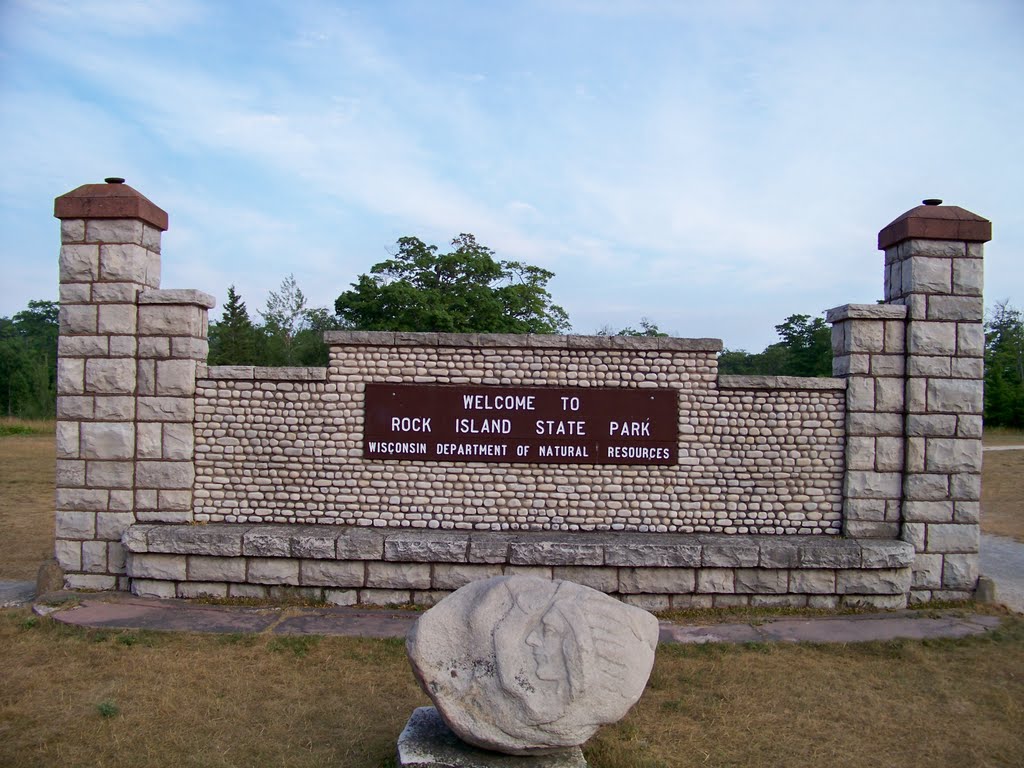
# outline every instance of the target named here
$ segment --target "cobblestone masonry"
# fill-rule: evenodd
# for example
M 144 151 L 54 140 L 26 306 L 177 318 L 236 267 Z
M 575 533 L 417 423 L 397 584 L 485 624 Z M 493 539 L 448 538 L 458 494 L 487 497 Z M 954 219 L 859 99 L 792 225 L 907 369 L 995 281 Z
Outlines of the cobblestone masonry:
M 634 349 L 611 348 L 608 338 L 572 337 L 573 348 L 535 347 L 529 337 L 490 337 L 488 349 L 471 348 L 463 338 L 432 334 L 369 334 L 331 333 L 331 368 L 273 372 L 294 380 L 266 380 L 268 372 L 250 368 L 212 368 L 199 380 L 196 403 L 196 520 L 220 522 L 337 522 L 425 528 L 496 530 L 625 530 L 645 532 L 839 533 L 841 525 L 845 394 L 841 380 L 812 380 L 789 384 L 767 379 L 733 378 L 719 388 L 714 340 L 629 340 Z M 531 386 L 667 387 L 679 392 L 680 461 L 673 467 L 565 464 L 436 463 L 408 461 L 367 461 L 362 458 L 363 389 L 371 382 L 474 383 Z
M 335 602 L 429 602 L 472 578 L 514 572 L 577 580 L 646 607 L 749 604 L 899 606 L 916 599 L 969 597 L 977 579 L 982 363 L 982 243 L 990 238 L 990 223 L 957 207 L 926 205 L 908 211 L 878 235 L 886 261 L 885 305 L 849 305 L 832 310 L 835 379 L 718 376 L 719 340 L 340 332 L 327 334 L 332 359 L 327 369 L 206 367 L 208 294 L 159 288 L 160 234 L 167 226 L 166 214 L 119 179 L 105 185 L 87 185 L 57 199 L 54 212 L 61 221 L 61 329 L 58 370 L 56 553 L 70 588 L 130 588 L 141 594 L 264 596 L 288 589 Z M 361 455 L 365 385 L 375 383 L 674 389 L 678 397 L 677 465 L 508 464 L 365 460 Z

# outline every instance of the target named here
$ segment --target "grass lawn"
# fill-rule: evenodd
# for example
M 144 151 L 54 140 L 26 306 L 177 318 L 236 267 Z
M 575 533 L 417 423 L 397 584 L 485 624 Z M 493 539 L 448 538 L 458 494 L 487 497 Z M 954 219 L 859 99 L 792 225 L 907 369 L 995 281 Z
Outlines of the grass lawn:
M 7 766 L 346 766 L 374 768 L 393 765 L 395 742 L 413 707 L 429 703 L 414 682 L 400 641 L 236 635 L 219 636 L 77 629 L 35 617 L 25 610 L 0 611 L 0 764 Z M 592 768 L 654 768 L 660 766 L 834 766 L 921 766 L 1016 766 L 1024 763 L 1024 620 L 1012 618 L 996 633 L 968 640 L 840 645 L 661 646 L 647 691 L 625 721 L 602 730 L 584 748 Z
M 1024 450 L 986 451 L 983 460 L 982 516 L 982 530 L 987 533 L 1005 536 L 1024 542 Z M 1024 431 L 1000 428 L 989 428 L 984 432 L 984 446 L 995 447 L 1010 445 L 1024 445 Z
M 414 682 L 400 641 L 86 630 L 65 626 L 22 609 L 0 610 L 0 766 L 145 766 L 393 766 L 395 741 L 413 707 L 429 703 Z M 922 766 L 1018 766 L 1024 764 L 1024 618 L 1008 617 L 1001 631 L 966 640 L 835 645 L 753 645 L 661 646 L 647 692 L 625 721 L 600 731 L 584 749 L 592 768 L 649 768 L 684 766 Z M 53 435 L 27 434 L 0 435 L 0 578 L 32 578 L 39 563 L 52 550 Z M 1002 517 L 1007 531 L 1019 532 L 1024 481 L 1024 451 L 986 453 L 983 527 Z
M 1024 445 L 1024 431 L 1010 428 L 998 427 L 990 427 L 985 429 L 984 434 L 983 441 L 986 446 L 1015 445 Z
M 0 579 L 34 580 L 40 563 L 53 555 L 54 517 L 55 441 L 52 423 L 37 423 L 3 420 L 0 424 L 0 532 Z

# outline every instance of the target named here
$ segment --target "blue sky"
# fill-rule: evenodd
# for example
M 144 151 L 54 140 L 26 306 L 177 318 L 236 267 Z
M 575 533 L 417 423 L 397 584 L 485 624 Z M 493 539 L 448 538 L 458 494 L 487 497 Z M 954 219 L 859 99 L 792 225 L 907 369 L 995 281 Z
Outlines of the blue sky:
M 727 347 L 759 350 L 776 339 L 772 327 L 788 315 L 881 298 L 882 273 L 877 230 L 925 197 L 939 197 L 992 219 L 995 238 L 986 251 L 987 304 L 1003 299 L 1024 306 L 1024 2 L 700 2 L 573 0 L 502 2 L 236 2 L 204 0 L 0 0 L 0 315 L 13 314 L 33 298 L 56 298 L 58 231 L 51 200 L 72 188 L 117 174 L 171 214 L 164 238 L 163 288 L 200 288 L 222 299 L 233 282 L 253 314 L 290 272 L 314 305 L 332 306 L 335 297 L 408 234 L 444 246 L 459 232 L 471 232 L 503 258 L 528 261 L 555 272 L 550 289 L 581 334 L 649 319 L 674 335 L 722 337 Z

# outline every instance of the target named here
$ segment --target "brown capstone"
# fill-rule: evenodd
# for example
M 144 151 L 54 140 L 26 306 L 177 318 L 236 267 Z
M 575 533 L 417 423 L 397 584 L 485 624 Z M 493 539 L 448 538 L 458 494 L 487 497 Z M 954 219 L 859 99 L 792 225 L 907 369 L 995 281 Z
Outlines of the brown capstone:
M 920 205 L 906 212 L 894 220 L 880 231 L 878 237 L 878 249 L 884 250 L 908 239 L 949 240 L 969 242 L 987 242 L 991 240 L 991 222 L 971 212 L 957 206 L 927 205 Z
M 162 231 L 168 230 L 168 214 L 132 187 L 122 183 L 85 184 L 55 199 L 54 216 L 59 219 L 138 219 Z

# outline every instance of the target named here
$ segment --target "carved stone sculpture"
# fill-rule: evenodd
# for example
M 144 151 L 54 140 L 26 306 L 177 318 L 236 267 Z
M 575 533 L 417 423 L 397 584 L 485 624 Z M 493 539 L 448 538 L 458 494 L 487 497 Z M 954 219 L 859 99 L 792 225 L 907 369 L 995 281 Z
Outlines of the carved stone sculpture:
M 513 754 L 536 754 L 582 744 L 602 725 L 620 720 L 641 696 L 652 668 L 658 636 L 658 622 L 650 613 L 624 604 L 597 591 L 573 583 L 518 576 L 501 576 L 465 585 L 424 614 L 409 633 L 406 646 L 415 675 L 449 727 L 463 740 L 478 747 Z

